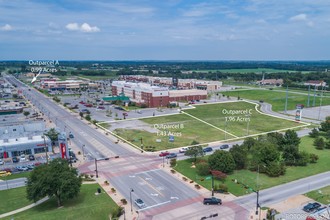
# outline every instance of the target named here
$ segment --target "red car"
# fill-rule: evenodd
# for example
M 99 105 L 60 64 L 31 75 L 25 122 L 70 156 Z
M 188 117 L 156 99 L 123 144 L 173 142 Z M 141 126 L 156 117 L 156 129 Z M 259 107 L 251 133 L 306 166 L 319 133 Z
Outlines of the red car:
M 98 106 L 97 109 L 105 109 L 105 107 L 103 106 Z
M 86 104 L 83 106 L 88 107 L 93 107 L 93 105 L 91 104 Z
M 159 155 L 159 157 L 164 157 L 170 154 L 171 153 L 167 151 L 165 152 L 161 152 Z
M 85 104 L 86 103 L 82 101 L 78 102 L 81 104 Z

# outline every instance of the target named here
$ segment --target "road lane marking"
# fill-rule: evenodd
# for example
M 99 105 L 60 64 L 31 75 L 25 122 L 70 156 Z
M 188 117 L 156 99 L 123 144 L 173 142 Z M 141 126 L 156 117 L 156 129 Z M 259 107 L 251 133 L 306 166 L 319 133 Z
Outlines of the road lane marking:
M 144 179 L 142 177 L 138 177 L 151 188 L 155 190 L 157 192 L 162 196 L 165 196 L 158 190 L 157 189 L 157 188 L 152 185 Z
M 170 201 L 172 200 L 168 200 L 168 201 L 161 203 L 156 204 L 152 206 L 149 206 L 145 208 L 139 209 L 139 211 L 142 211 L 155 207 L 165 204 L 172 202 Z

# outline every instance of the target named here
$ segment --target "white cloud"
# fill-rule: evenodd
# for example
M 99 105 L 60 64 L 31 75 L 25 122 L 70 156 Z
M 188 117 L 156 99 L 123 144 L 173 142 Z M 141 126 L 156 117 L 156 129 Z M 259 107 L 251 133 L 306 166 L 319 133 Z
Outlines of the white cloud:
M 95 26 L 93 27 L 86 23 L 82 24 L 80 28 L 82 32 L 99 32 L 100 30 L 99 28 Z
M 66 28 L 71 31 L 74 31 L 79 30 L 79 27 L 77 23 L 70 23 L 66 25 Z
M 3 25 L 5 26 L 0 27 L 0 30 L 5 31 L 9 31 L 13 29 L 11 25 L 7 24 Z
M 305 14 L 300 14 L 296 15 L 292 17 L 289 18 L 290 21 L 307 21 L 307 15 Z
M 84 24 L 80 25 L 77 23 L 70 23 L 66 25 L 66 29 L 70 30 L 71 31 L 79 31 L 87 33 L 98 32 L 101 30 L 96 26 L 91 26 L 87 23 L 82 23 Z

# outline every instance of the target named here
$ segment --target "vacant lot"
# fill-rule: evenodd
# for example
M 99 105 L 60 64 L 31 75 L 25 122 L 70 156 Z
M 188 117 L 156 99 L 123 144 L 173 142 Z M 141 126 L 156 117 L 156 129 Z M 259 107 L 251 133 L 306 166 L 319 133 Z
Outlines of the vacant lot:
M 173 148 L 190 145 L 193 140 L 203 143 L 207 143 L 217 141 L 222 141 L 230 139 L 243 137 L 249 135 L 255 135 L 276 130 L 285 129 L 296 127 L 302 125 L 295 122 L 281 119 L 262 114 L 257 111 L 254 104 L 240 101 L 238 102 L 232 102 L 217 104 L 196 105 L 194 109 L 185 110 L 180 114 L 165 116 L 154 117 L 137 120 L 118 122 L 111 124 L 111 128 L 116 134 L 138 146 L 142 144 L 144 147 L 148 146 L 152 146 L 159 150 Z M 130 129 L 125 126 L 119 126 L 120 123 L 130 123 Z M 174 142 L 169 142 L 169 136 L 174 136 Z
M 249 90 L 239 91 L 241 90 L 234 91 L 222 92 L 222 94 L 227 95 L 234 97 L 239 97 L 244 99 L 255 100 L 262 100 L 268 103 L 272 104 L 272 109 L 275 111 L 284 111 L 285 109 L 286 92 L 283 91 L 273 90 L 255 89 L 257 90 Z M 297 104 L 303 104 L 307 106 L 308 99 L 308 95 L 289 93 L 288 96 L 287 110 L 294 110 Z M 322 100 L 322 105 L 330 105 L 330 98 L 324 96 Z M 315 96 L 315 106 L 319 106 L 321 98 L 320 96 Z M 312 92 L 310 98 L 310 106 L 311 108 L 314 101 L 314 97 Z M 317 93 L 320 94 L 320 92 Z

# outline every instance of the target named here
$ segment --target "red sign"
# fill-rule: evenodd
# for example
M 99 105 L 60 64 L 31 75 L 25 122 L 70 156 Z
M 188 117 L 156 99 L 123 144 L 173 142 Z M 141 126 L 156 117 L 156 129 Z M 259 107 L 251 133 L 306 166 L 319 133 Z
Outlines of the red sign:
M 60 145 L 61 155 L 62 159 L 66 158 L 67 159 L 66 151 L 66 147 L 65 143 L 61 143 Z

